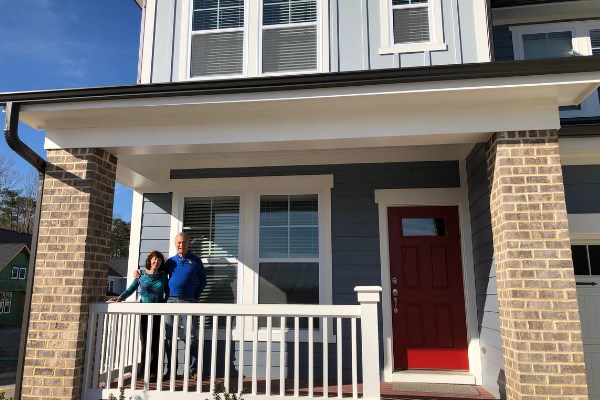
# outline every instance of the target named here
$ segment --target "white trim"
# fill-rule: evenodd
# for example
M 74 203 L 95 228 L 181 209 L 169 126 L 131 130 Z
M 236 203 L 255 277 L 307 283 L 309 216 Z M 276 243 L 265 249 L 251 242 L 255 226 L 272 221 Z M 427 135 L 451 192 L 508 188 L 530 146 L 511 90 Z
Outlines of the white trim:
M 571 32 L 572 41 L 572 45 L 574 56 L 588 56 L 592 55 L 592 51 L 590 39 L 590 30 L 596 29 L 600 29 L 600 20 L 589 20 L 585 21 L 575 21 L 527 25 L 512 26 L 509 28 L 512 34 L 514 57 L 517 61 L 525 59 L 523 43 L 523 35 L 530 34 L 558 32 Z M 582 106 L 580 110 L 570 110 L 560 111 L 561 118 L 587 117 L 600 115 L 600 100 L 595 92 L 588 96 L 583 96 L 575 101 Z
M 579 0 L 576 2 L 569 2 L 550 4 L 543 4 L 513 7 L 497 8 L 492 10 L 492 20 L 494 26 L 503 25 L 527 23 L 534 23 L 561 20 L 567 20 L 596 18 L 600 18 L 600 3 L 596 0 Z
M 477 62 L 491 62 L 491 45 L 489 24 L 488 5 L 488 0 L 473 0 L 473 9 L 475 29 L 477 53 Z
M 140 45 L 142 48 L 141 72 L 139 77 L 140 83 L 144 84 L 151 83 L 152 73 L 152 66 L 154 46 L 155 23 L 157 0 L 146 0 L 145 9 L 144 7 L 145 13 L 143 35 L 143 41 Z
M 392 328 L 390 319 L 384 316 L 391 315 L 391 305 L 389 294 L 391 288 L 389 271 L 390 267 L 389 255 L 387 213 L 388 207 L 414 205 L 418 206 L 449 205 L 457 205 L 459 209 L 463 278 L 463 285 L 465 292 L 465 306 L 467 330 L 468 355 L 470 372 L 476 382 L 481 382 L 481 371 L 479 341 L 476 323 L 472 326 L 476 318 L 476 313 L 474 300 L 467 297 L 472 296 L 475 285 L 473 267 L 471 240 L 469 206 L 466 188 L 444 188 L 442 189 L 389 189 L 375 190 L 375 201 L 378 205 L 379 215 L 380 250 L 381 264 L 382 302 L 383 326 L 384 372 L 384 380 L 391 383 L 394 379 L 392 339 Z M 436 374 L 437 383 L 445 372 L 441 371 Z M 464 167 L 461 167 L 461 180 L 464 176 Z M 450 374 L 445 378 L 452 382 Z M 475 311 L 475 319 L 472 318 Z M 428 379 L 425 375 L 422 379 Z
M 596 238 L 600 237 L 600 213 L 587 213 L 583 214 L 568 214 L 569 233 L 572 241 L 578 241 Z
M 143 208 L 144 198 L 143 194 L 134 189 L 132 199 L 132 209 L 131 218 L 129 251 L 128 262 L 128 266 L 126 278 L 127 281 L 126 288 L 133 282 L 133 271 L 138 269 L 140 258 L 140 247 L 142 226 Z
M 600 157 L 600 137 L 578 137 L 576 138 L 559 138 L 559 150 L 561 162 L 561 165 L 594 165 L 599 163 Z
M 391 0 L 380 0 L 380 10 L 381 46 L 379 49 L 379 54 L 411 53 L 418 52 L 447 50 L 448 46 L 444 41 L 441 0 L 429 0 L 428 7 L 430 30 L 430 42 L 418 43 L 394 44 L 393 39 L 393 16 Z

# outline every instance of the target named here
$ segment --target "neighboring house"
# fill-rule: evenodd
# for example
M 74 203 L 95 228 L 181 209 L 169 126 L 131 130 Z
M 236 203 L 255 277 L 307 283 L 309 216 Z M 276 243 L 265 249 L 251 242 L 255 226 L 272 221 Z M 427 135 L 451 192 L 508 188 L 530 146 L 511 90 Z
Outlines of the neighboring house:
M 127 288 L 128 259 L 119 257 L 110 257 L 109 262 L 108 277 L 106 289 L 106 296 L 115 296 L 120 294 Z
M 0 327 L 20 327 L 22 323 L 29 263 L 30 252 L 26 244 L 0 244 Z
M 89 304 L 103 298 L 115 180 L 134 189 L 129 266 L 136 269 L 152 249 L 174 254 L 173 237 L 182 229 L 192 237 L 191 249 L 205 261 L 209 282 L 200 302 L 237 304 L 189 306 L 190 314 L 253 316 L 287 303 L 320 317 L 318 305 L 356 304 L 355 286 L 382 286 L 377 324 L 380 339 L 354 363 L 324 364 L 356 355 L 342 324 L 294 320 L 283 333 L 278 322 L 247 318 L 205 321 L 205 335 L 213 333 L 213 353 L 235 340 L 231 360 L 210 370 L 243 371 L 246 376 L 270 378 L 272 370 L 289 379 L 320 377 L 346 379 L 356 371 L 379 374 L 384 382 L 462 383 L 482 385 L 497 397 L 548 399 L 600 398 L 598 289 L 600 229 L 600 109 L 597 91 L 600 81 L 600 1 L 487 0 L 140 0 L 143 24 L 139 65 L 139 85 L 1 94 L 13 132 L 19 120 L 46 132 L 47 160 L 28 349 L 49 349 L 41 355 L 25 357 L 22 398 L 107 396 L 98 380 L 111 374 L 111 353 L 99 353 L 104 333 L 129 324 L 120 310 L 148 312 L 142 305 L 91 305 L 90 333 L 85 324 Z M 62 305 L 52 314 L 62 321 L 59 329 L 73 334 L 60 342 L 46 325 L 49 301 Z M 59 352 L 59 348 L 66 365 L 52 364 Z M 324 346 L 313 352 L 313 334 Z

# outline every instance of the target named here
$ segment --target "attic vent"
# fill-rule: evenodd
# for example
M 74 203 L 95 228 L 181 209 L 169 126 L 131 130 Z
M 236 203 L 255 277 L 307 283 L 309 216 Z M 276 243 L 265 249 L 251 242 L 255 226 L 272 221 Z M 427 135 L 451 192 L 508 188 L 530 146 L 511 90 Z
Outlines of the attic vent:
M 392 0 L 393 18 L 393 24 L 394 44 L 399 44 L 419 42 L 430 42 L 429 5 L 428 0 Z

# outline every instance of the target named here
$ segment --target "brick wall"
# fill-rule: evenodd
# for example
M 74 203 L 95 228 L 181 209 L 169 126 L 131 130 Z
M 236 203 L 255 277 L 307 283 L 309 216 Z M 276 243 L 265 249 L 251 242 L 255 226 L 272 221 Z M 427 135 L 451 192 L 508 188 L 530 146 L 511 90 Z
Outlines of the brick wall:
M 46 175 L 44 185 L 36 264 L 22 385 L 22 399 L 79 399 L 81 392 L 87 324 L 87 304 L 103 300 L 107 277 L 116 165 L 116 157 L 100 149 L 48 150 Z
M 493 134 L 487 143 L 488 175 L 491 188 L 491 208 L 494 250 L 496 265 L 501 331 L 506 378 L 507 399 L 533 400 L 544 399 L 587 399 L 587 391 L 581 330 L 572 262 L 563 184 L 556 130 L 545 131 L 503 132 Z

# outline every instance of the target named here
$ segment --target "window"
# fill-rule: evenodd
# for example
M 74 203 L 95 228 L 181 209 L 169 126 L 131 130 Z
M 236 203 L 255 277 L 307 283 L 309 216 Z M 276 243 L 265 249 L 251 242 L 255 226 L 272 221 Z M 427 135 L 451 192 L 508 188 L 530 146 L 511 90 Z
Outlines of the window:
M 0 292 L 0 313 L 9 314 L 10 314 L 11 310 L 12 296 L 12 292 Z
M 108 280 L 107 283 L 107 293 L 114 293 L 114 281 L 110 280 Z
M 19 271 L 19 279 L 22 280 L 26 279 L 26 273 L 27 269 L 25 268 L 20 268 Z
M 543 59 L 547 58 L 581 56 L 600 54 L 600 21 L 576 21 L 575 22 L 520 26 L 511 27 L 515 59 Z M 595 92 L 578 105 L 563 106 L 559 107 L 561 118 L 587 117 L 600 115 L 599 93 Z
M 573 261 L 575 275 L 585 276 L 600 275 L 600 245 L 571 245 Z
M 11 279 L 16 280 L 14 279 L 18 279 L 19 271 L 19 267 L 12 267 L 11 274 Z
M 262 72 L 267 73 L 289 71 L 317 71 L 317 0 L 263 0 L 262 19 Z
M 231 196 L 227 197 L 194 197 L 185 199 L 184 206 L 183 230 L 190 236 L 190 250 L 204 260 L 208 283 L 200 298 L 200 302 L 213 303 L 236 303 L 237 295 L 237 279 L 240 215 L 240 204 L 239 197 Z
M 190 20 L 191 32 L 190 39 L 189 78 L 210 78 L 234 76 L 257 76 L 265 74 L 276 74 L 296 72 L 320 72 L 328 69 L 326 53 L 329 45 L 325 34 L 328 8 L 328 2 L 324 0 L 193 0 Z
M 442 20 L 440 0 L 385 0 L 381 8 L 382 32 L 382 47 L 379 54 L 401 53 L 446 50 L 447 46 L 443 42 Z
M 193 0 L 192 32 L 191 41 L 191 77 L 218 75 L 241 75 L 243 71 L 244 25 L 244 0 Z

